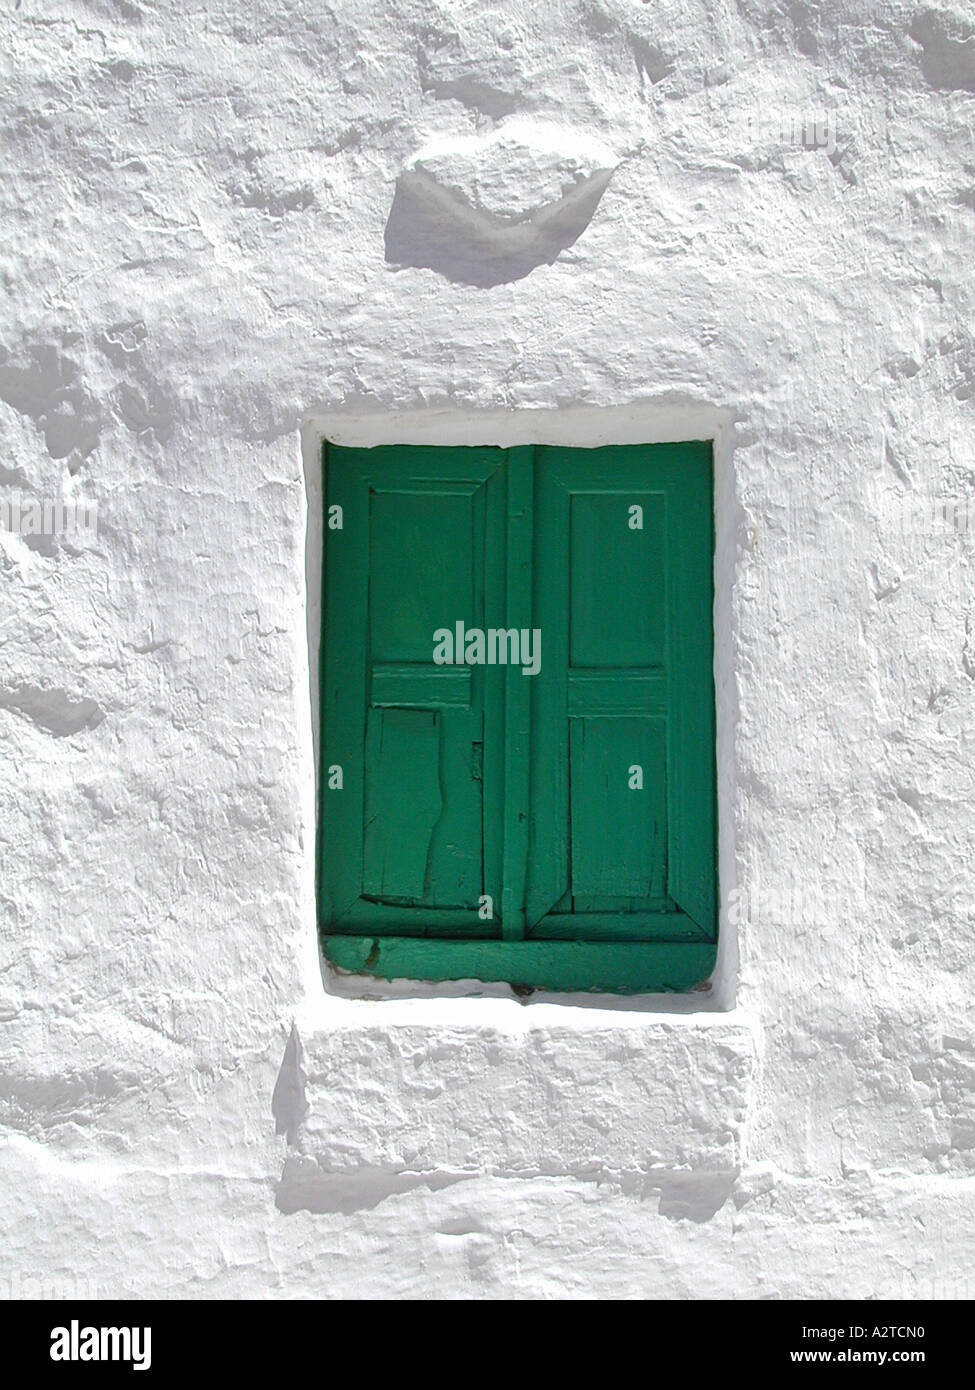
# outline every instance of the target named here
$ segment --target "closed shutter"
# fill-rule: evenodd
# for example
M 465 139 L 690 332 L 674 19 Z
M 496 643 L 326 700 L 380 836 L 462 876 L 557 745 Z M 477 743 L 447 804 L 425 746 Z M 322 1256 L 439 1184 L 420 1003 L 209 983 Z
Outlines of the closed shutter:
M 499 923 L 477 915 L 485 881 L 501 883 L 499 815 L 503 753 L 498 693 L 489 690 L 485 666 L 434 665 L 433 631 L 461 620 L 468 629 L 488 627 L 503 614 L 503 555 L 487 539 L 503 526 L 504 454 L 493 449 L 356 449 L 328 448 L 325 503 L 336 529 L 326 528 L 322 681 L 322 911 L 329 930 L 416 934 L 498 935 Z
M 320 859 L 321 920 L 325 955 L 338 967 L 390 977 L 483 979 L 559 989 L 687 990 L 713 969 L 716 935 L 714 712 L 712 665 L 712 493 L 710 445 L 695 443 L 597 449 L 325 448 L 326 502 L 333 523 L 325 532 Z M 435 665 L 434 633 L 460 624 L 464 632 L 541 633 L 539 673 L 523 675 L 521 663 Z
M 705 445 L 664 445 L 591 450 L 535 449 L 535 618 L 545 635 L 543 664 L 532 693 L 532 851 L 529 861 L 527 919 L 532 936 L 591 939 L 712 939 L 715 927 L 714 730 L 712 663 L 712 515 L 710 449 Z

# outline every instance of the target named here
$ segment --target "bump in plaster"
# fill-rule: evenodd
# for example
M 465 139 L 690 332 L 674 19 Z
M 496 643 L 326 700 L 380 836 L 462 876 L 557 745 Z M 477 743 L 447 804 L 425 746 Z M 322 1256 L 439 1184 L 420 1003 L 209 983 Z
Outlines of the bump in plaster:
M 399 176 L 385 234 L 386 261 L 392 264 L 433 269 L 452 281 L 485 287 L 523 278 L 540 265 L 552 262 L 586 230 L 620 160 L 607 146 L 577 131 L 555 125 L 511 120 L 487 134 L 434 141 L 415 154 Z

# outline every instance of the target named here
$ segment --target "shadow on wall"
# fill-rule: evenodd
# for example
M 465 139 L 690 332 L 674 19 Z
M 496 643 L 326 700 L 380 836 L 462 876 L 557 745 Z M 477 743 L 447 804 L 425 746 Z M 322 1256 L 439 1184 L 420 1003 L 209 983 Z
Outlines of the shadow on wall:
M 477 1174 L 438 1171 L 422 1172 L 392 1172 L 366 1164 L 357 1165 L 344 1171 L 324 1169 L 315 1157 L 295 1154 L 288 1157 L 276 1190 L 275 1205 L 283 1216 L 303 1211 L 315 1214 L 353 1214 L 374 1209 L 387 1199 L 420 1189 L 435 1192 L 472 1180 Z
M 271 1107 L 277 1135 L 285 1135 L 288 1145 L 294 1145 L 301 1125 L 308 1111 L 305 1087 L 305 1077 L 302 1065 L 301 1043 L 297 1029 L 293 1024 L 288 1040 L 282 1062 L 272 1095 Z
M 523 220 L 509 221 L 472 206 L 458 191 L 443 187 L 424 170 L 407 170 L 400 175 L 385 232 L 385 260 L 394 266 L 432 269 L 454 282 L 484 288 L 524 278 L 540 265 L 550 264 L 586 230 L 614 171 L 602 169 L 583 180 L 561 199 L 536 210 Z
M 922 47 L 921 64 L 923 75 L 931 86 L 943 90 L 975 91 L 975 22 L 967 16 L 950 9 L 942 11 L 934 8 L 926 8 L 915 13 L 909 35 Z

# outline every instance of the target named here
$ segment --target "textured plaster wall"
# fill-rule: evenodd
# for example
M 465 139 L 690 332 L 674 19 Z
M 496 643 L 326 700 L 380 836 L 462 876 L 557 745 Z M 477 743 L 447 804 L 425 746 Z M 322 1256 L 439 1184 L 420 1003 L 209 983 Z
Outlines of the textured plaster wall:
M 975 652 L 972 259 L 975 225 L 975 13 L 905 0 L 567 0 L 563 3 L 152 3 L 148 0 L 23 0 L 0 16 L 3 178 L 0 182 L 0 496 L 97 503 L 97 539 L 0 533 L 0 1248 L 0 1293 L 65 1290 L 80 1276 L 97 1295 L 622 1294 L 765 1297 L 964 1293 L 975 1240 L 975 1030 L 972 1023 Z M 354 443 L 373 438 L 715 437 L 718 441 L 717 666 L 725 945 L 711 995 L 617 1007 L 394 988 L 367 1002 L 353 983 L 321 979 L 314 932 L 314 783 L 309 651 L 313 649 L 317 441 L 323 430 Z

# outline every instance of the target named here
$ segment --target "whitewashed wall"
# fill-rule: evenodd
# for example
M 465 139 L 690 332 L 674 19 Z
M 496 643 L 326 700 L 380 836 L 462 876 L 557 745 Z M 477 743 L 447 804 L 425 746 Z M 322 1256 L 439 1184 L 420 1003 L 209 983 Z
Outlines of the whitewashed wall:
M 975 14 L 895 0 L 545 0 L 541 3 L 154 3 L 150 0 L 23 0 L 0 16 L 4 177 L 0 181 L 0 499 L 96 503 L 98 537 L 0 533 L 0 1120 L 0 1291 L 197 1297 L 330 1294 L 971 1295 L 975 1184 L 972 859 L 975 798 L 975 340 L 973 329 Z M 392 989 L 370 1002 L 320 972 L 314 925 L 314 774 L 309 665 L 315 630 L 317 442 L 324 430 L 347 442 L 715 437 L 718 457 L 717 655 L 724 943 L 712 994 L 614 1007 Z

